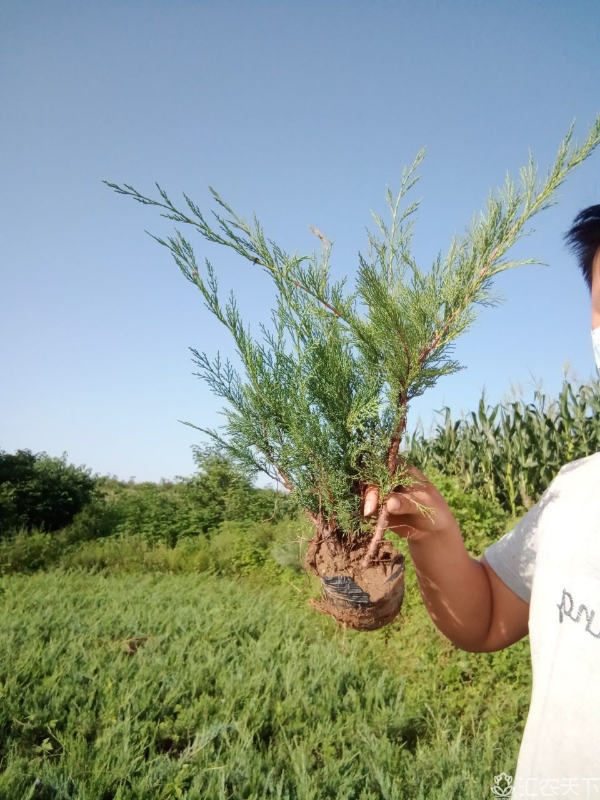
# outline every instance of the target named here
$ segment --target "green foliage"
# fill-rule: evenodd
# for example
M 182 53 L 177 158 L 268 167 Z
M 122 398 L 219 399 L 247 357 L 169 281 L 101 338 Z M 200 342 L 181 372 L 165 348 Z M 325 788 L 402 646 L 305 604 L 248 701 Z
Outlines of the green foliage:
M 198 476 L 174 482 L 128 484 L 104 477 L 98 480 L 97 493 L 63 530 L 50 534 L 34 529 L 25 529 L 0 543 L 0 573 L 27 572 L 48 568 L 60 561 L 63 565 L 87 566 L 91 569 L 151 569 L 181 571 L 211 571 L 239 574 L 263 565 L 268 558 L 268 544 L 277 537 L 279 523 L 295 519 L 297 512 L 288 494 L 267 489 L 256 489 L 226 458 L 205 450 L 197 454 Z M 112 539 L 108 542 L 79 546 L 99 539 Z M 211 551 L 208 540 L 211 536 L 218 539 Z M 238 533 L 248 531 L 248 542 Z
M 536 389 L 532 404 L 519 400 L 505 405 L 487 406 L 483 395 L 477 412 L 454 421 L 448 406 L 432 437 L 426 440 L 422 427 L 405 441 L 407 458 L 425 471 L 435 470 L 457 477 L 465 488 L 475 488 L 493 500 L 497 500 L 504 510 L 514 516 L 521 514 L 535 503 L 565 464 L 600 451 L 600 382 L 595 380 L 577 387 L 565 380 L 558 399 L 549 402 L 546 395 Z
M 277 578 L 285 566 L 299 573 L 301 566 L 298 545 L 299 523 L 272 524 L 225 522 L 214 531 L 211 538 L 199 537 L 181 538 L 174 547 L 164 540 L 149 540 L 142 535 L 128 534 L 87 541 L 72 541 L 69 530 L 53 535 L 40 532 L 22 532 L 11 540 L 0 542 L 0 574 L 29 573 L 58 566 L 67 569 L 82 569 L 113 574 L 147 572 L 198 573 L 205 572 L 225 576 L 243 576 L 259 571 L 265 576 Z M 286 552 L 287 563 L 281 563 L 271 554 L 274 547 Z
M 139 536 L 149 542 L 163 542 L 172 547 L 183 537 L 196 536 L 202 531 L 203 509 L 187 495 L 174 490 L 160 488 L 153 484 L 143 484 L 131 489 L 124 490 L 114 503 L 121 514 L 121 519 L 116 529 L 116 533 Z
M 109 574 L 123 574 L 144 572 L 191 573 L 200 573 L 208 571 L 211 563 L 206 540 L 202 538 L 183 539 L 173 548 L 162 542 L 150 543 L 143 538 L 133 535 L 128 535 L 87 542 L 64 553 L 60 562 L 62 568 L 69 569 L 80 569 Z
M 202 535 L 180 537 L 174 545 L 167 536 L 147 535 L 147 531 L 141 530 L 135 533 L 123 521 L 124 532 L 114 535 L 99 536 L 97 528 L 104 522 L 108 528 L 114 524 L 114 511 L 124 508 L 113 500 L 104 510 L 105 517 L 86 516 L 86 508 L 76 522 L 63 531 L 53 534 L 21 532 L 18 537 L 0 543 L 0 574 L 19 572 L 29 573 L 54 567 L 83 569 L 111 574 L 148 572 L 197 573 L 205 572 L 226 577 L 259 574 L 276 582 L 302 573 L 306 545 L 311 535 L 309 520 L 304 516 L 277 522 L 225 521 L 211 531 L 210 537 Z M 481 555 L 487 546 L 502 535 L 509 524 L 508 515 L 494 502 L 474 491 L 464 492 L 457 479 L 432 471 L 429 477 L 445 497 L 460 526 L 468 550 L 475 556 Z M 395 534 L 388 537 L 401 549 L 401 545 Z
M 306 516 L 302 515 L 297 519 L 279 523 L 274 527 L 270 551 L 270 556 L 273 560 L 284 572 L 291 571 L 299 575 L 304 572 L 304 562 L 308 543 L 314 532 L 311 524 Z
M 530 691 L 529 659 L 526 641 L 498 654 L 462 654 L 440 637 L 422 608 L 391 628 L 366 636 L 339 629 L 330 619 L 315 615 L 293 587 L 185 576 L 57 574 L 3 579 L 0 647 L 11 656 L 0 661 L 0 798 L 85 798 L 123 800 L 224 800 L 231 798 L 298 800 L 475 800 L 489 796 L 494 774 L 513 773 Z
M 125 519 L 126 511 L 125 505 L 108 501 L 104 495 L 99 495 L 91 500 L 81 511 L 76 514 L 68 528 L 69 538 L 71 542 L 92 540 L 111 536 L 118 532 Z
M 244 575 L 263 567 L 269 556 L 269 548 L 272 541 L 272 528 L 264 525 L 234 522 L 228 522 L 221 525 L 218 532 L 211 538 L 209 550 L 211 568 L 215 573 L 225 575 Z
M 30 529 L 22 528 L 9 538 L 0 539 L 0 575 L 12 573 L 32 573 L 36 571 L 49 569 L 59 564 L 68 565 L 72 553 L 79 547 L 100 536 L 109 536 L 114 532 L 115 520 L 114 508 L 105 508 L 99 513 L 97 509 L 98 501 L 96 500 L 76 516 L 73 523 L 61 531 L 50 533 L 34 528 Z
M 66 454 L 59 458 L 52 458 L 43 453 L 35 455 L 30 450 L 19 450 L 13 455 L 0 450 L 0 536 L 9 536 L 14 529 L 44 529 L 50 532 L 58 530 L 68 525 L 74 517 L 94 496 L 96 485 L 96 478 L 92 476 L 89 469 L 68 464 Z
M 199 470 L 195 476 L 175 484 L 160 485 L 149 483 L 127 486 L 111 484 L 104 487 L 107 508 L 103 514 L 118 521 L 113 529 L 117 534 L 138 536 L 150 543 L 163 542 L 172 548 L 184 538 L 202 535 L 210 536 L 224 523 L 229 521 L 246 522 L 279 521 L 287 518 L 295 512 L 288 495 L 268 489 L 258 489 L 232 464 L 230 459 L 206 449 L 198 449 L 194 455 Z
M 237 575 L 244 576 L 260 571 L 263 576 L 277 579 L 286 569 L 299 574 L 303 569 L 303 557 L 308 536 L 306 530 L 306 520 L 291 520 L 276 524 L 227 522 L 222 524 L 219 529 L 211 538 L 208 550 L 210 572 L 218 575 L 229 576 Z
M 508 515 L 494 498 L 489 498 L 475 490 L 465 491 L 457 478 L 429 469 L 427 476 L 438 489 L 445 499 L 458 523 L 467 549 L 473 557 L 480 557 L 487 547 L 495 541 L 505 532 L 509 519 Z
M 268 489 L 256 489 L 249 478 L 227 457 L 210 448 L 196 447 L 194 453 L 194 459 L 198 469 L 198 474 L 186 482 L 190 495 L 198 507 L 200 529 L 205 533 L 209 533 L 225 521 L 254 521 L 258 522 L 269 519 L 276 522 L 293 513 L 293 506 L 288 495 Z
M 9 539 L 0 540 L 0 575 L 13 572 L 30 573 L 50 567 L 60 560 L 69 544 L 63 534 L 54 535 L 35 529 L 22 529 Z
M 192 495 L 201 509 L 201 530 L 206 533 L 217 528 L 225 519 L 236 520 L 245 518 L 246 508 L 252 504 L 254 491 L 250 480 L 233 467 L 230 459 L 215 453 L 197 448 L 193 454 L 198 470 L 198 475 L 187 482 Z
M 270 328 L 261 325 L 262 339 L 254 339 L 243 323 L 233 294 L 223 306 L 214 269 L 208 259 L 201 275 L 191 244 L 180 234 L 156 241 L 168 248 L 185 277 L 199 289 L 206 305 L 232 335 L 246 376 L 239 375 L 230 362 L 193 351 L 202 378 L 227 404 L 223 431 L 202 430 L 248 471 L 262 471 L 294 491 L 300 504 L 330 528 L 355 533 L 365 528 L 360 513 L 361 496 L 367 484 L 377 484 L 382 499 L 395 485 L 410 483 L 395 459 L 404 432 L 409 401 L 461 366 L 450 357 L 454 340 L 475 321 L 475 306 L 494 305 L 498 299 L 491 294 L 492 278 L 511 267 L 534 262 L 509 260 L 506 253 L 525 233 L 528 220 L 551 204 L 553 195 L 569 173 L 591 153 L 600 140 L 600 116 L 582 146 L 571 144 L 571 127 L 547 176 L 539 182 L 532 158 L 520 172 L 520 184 L 507 178 L 504 188 L 490 193 L 484 213 L 475 216 L 463 236 L 454 238 L 444 259 L 440 254 L 428 272 L 420 269 L 410 252 L 416 202 L 406 204 L 406 196 L 417 181 L 423 150 L 404 172 L 397 198 L 386 192 L 392 222 L 388 225 L 376 214 L 377 234 L 369 233 L 369 255 L 360 254 L 354 290 L 348 292 L 343 281 L 332 281 L 330 265 L 331 244 L 316 230 L 323 245 L 321 257 L 289 255 L 267 237 L 255 216 L 252 225 L 237 215 L 211 187 L 212 196 L 228 217 L 213 212 L 217 224 L 213 229 L 196 204 L 185 194 L 186 212 L 177 209 L 159 185 L 160 200 L 149 199 L 130 186 L 107 185 L 139 202 L 165 209 L 164 217 L 195 228 L 206 240 L 229 248 L 270 275 L 277 292 Z

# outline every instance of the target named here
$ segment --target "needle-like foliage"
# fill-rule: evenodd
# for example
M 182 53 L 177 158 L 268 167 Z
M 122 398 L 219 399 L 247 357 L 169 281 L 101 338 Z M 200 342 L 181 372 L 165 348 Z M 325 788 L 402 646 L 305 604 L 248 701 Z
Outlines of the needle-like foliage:
M 314 229 L 322 244 L 320 255 L 288 254 L 267 237 L 255 215 L 251 224 L 239 215 L 211 188 L 217 206 L 212 224 L 185 193 L 186 210 L 178 210 L 158 183 L 159 200 L 148 198 L 129 185 L 106 184 L 120 193 L 165 210 L 161 215 L 180 224 L 192 225 L 207 241 L 227 246 L 271 276 L 277 290 L 270 326 L 262 325 L 259 339 L 244 326 L 233 293 L 226 302 L 220 299 L 215 271 L 208 259 L 200 269 L 191 244 L 179 230 L 166 239 L 152 237 L 169 249 L 185 277 L 200 289 L 206 306 L 232 334 L 245 374 L 240 374 L 229 361 L 192 350 L 200 373 L 215 394 L 226 400 L 225 424 L 220 431 L 199 428 L 248 471 L 261 471 L 293 491 L 310 516 L 327 530 L 355 534 L 366 529 L 359 510 L 366 486 L 376 484 L 382 499 L 396 486 L 411 483 L 398 456 L 409 403 L 442 377 L 463 368 L 451 357 L 453 341 L 475 321 L 477 306 L 494 306 L 499 300 L 491 292 L 494 275 L 535 260 L 509 260 L 508 251 L 527 231 L 528 220 L 551 204 L 557 188 L 600 142 L 600 116 L 581 145 L 572 142 L 572 125 L 561 144 L 554 165 L 540 181 L 531 156 L 517 183 L 508 176 L 502 189 L 490 192 L 484 211 L 474 217 L 463 235 L 455 237 L 445 257 L 439 256 L 428 271 L 420 269 L 410 251 L 417 201 L 407 202 L 407 195 L 417 182 L 424 151 L 419 152 L 410 168 L 405 168 L 397 197 L 387 190 L 390 222 L 373 213 L 377 231 L 368 233 L 368 254 L 359 254 L 354 290 L 330 276 L 331 243 Z

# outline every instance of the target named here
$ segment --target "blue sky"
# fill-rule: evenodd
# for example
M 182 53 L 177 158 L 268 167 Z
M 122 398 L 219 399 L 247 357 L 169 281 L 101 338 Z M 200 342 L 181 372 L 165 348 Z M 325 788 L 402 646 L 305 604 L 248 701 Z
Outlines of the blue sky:
M 211 209 L 210 184 L 244 217 L 256 212 L 268 235 L 288 251 L 311 252 L 319 244 L 307 226 L 313 225 L 334 241 L 332 260 L 336 273 L 353 276 L 372 210 L 385 213 L 385 187 L 397 188 L 402 169 L 424 144 L 428 149 L 417 194 L 423 197 L 413 248 L 420 265 L 428 265 L 483 205 L 489 189 L 526 162 L 529 147 L 544 171 L 573 119 L 580 140 L 600 110 L 599 4 L 595 0 L 530 2 L 265 2 L 106 2 L 94 4 L 3 0 L 0 10 L 0 106 L 2 110 L 0 184 L 0 449 L 43 451 L 124 479 L 155 480 L 193 473 L 192 447 L 202 436 L 177 420 L 210 426 L 220 425 L 220 402 L 197 377 L 189 348 L 232 355 L 232 344 L 204 307 L 198 290 L 183 278 L 167 252 L 143 231 L 167 235 L 173 228 L 152 209 L 115 194 L 101 182 L 130 183 L 144 193 L 153 193 L 155 180 L 177 201 L 184 190 L 205 210 Z M 561 239 L 578 209 L 600 201 L 600 152 L 596 152 L 564 185 L 557 205 L 534 220 L 535 233 L 520 244 L 516 255 L 541 259 L 550 266 L 528 266 L 500 275 L 495 285 L 505 302 L 498 308 L 482 309 L 477 325 L 458 342 L 454 356 L 467 368 L 443 380 L 411 406 L 410 428 L 420 416 L 428 428 L 436 410 L 447 404 L 458 414 L 475 408 L 484 385 L 489 402 L 498 402 L 519 384 L 528 398 L 539 381 L 550 395 L 558 393 L 567 361 L 571 376 L 584 381 L 595 372 L 590 340 L 589 294 Z M 267 277 L 194 235 L 199 262 L 208 256 L 221 276 L 223 290 L 235 289 L 244 317 L 254 328 L 270 314 L 272 295 Z

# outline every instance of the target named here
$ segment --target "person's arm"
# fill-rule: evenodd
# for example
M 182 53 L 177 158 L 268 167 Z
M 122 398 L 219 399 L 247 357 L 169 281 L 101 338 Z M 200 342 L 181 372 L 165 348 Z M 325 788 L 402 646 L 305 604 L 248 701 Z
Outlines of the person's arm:
M 528 634 L 529 604 L 512 591 L 496 574 L 484 558 L 476 560 L 467 552 L 458 524 L 444 498 L 419 470 L 410 466 L 411 475 L 420 483 L 392 494 L 387 501 L 390 530 L 407 539 L 411 558 L 414 564 L 423 601 L 436 627 L 459 648 L 473 652 L 488 652 L 503 649 Z M 377 489 L 367 491 L 364 510 L 366 516 L 375 512 L 378 502 Z M 418 505 L 430 508 L 433 513 L 427 516 L 418 509 Z
M 436 627 L 452 642 L 458 647 L 468 652 L 489 652 L 504 649 L 528 634 L 529 604 L 516 595 L 494 572 L 484 558 L 480 561 L 473 558 L 467 552 L 457 523 L 453 529 L 408 540 L 409 551 L 414 564 L 423 601 Z

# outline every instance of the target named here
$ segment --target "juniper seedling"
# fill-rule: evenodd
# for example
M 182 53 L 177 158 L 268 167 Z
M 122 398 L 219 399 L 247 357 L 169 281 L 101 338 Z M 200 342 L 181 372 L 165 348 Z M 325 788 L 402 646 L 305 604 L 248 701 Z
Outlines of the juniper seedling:
M 270 326 L 261 325 L 261 338 L 253 337 L 243 323 L 233 293 L 224 304 L 219 296 L 216 272 L 208 259 L 200 270 L 191 244 L 179 230 L 165 240 L 152 236 L 169 250 L 185 277 L 201 291 L 206 306 L 232 334 L 245 373 L 241 375 L 228 360 L 192 350 L 199 372 L 215 394 L 226 400 L 225 424 L 219 431 L 198 427 L 239 465 L 251 472 L 262 472 L 292 491 L 315 525 L 317 539 L 342 540 L 362 536 L 369 545 L 362 565 L 366 566 L 376 554 L 389 522 L 383 501 L 393 489 L 413 484 L 400 451 L 410 402 L 442 378 L 462 368 L 451 356 L 453 342 L 475 322 L 477 306 L 495 306 L 500 300 L 491 293 L 493 278 L 501 272 L 536 260 L 509 260 L 507 252 L 525 233 L 530 218 L 553 204 L 554 194 L 570 172 L 584 161 L 600 142 L 600 116 L 581 145 L 572 142 L 572 124 L 547 175 L 539 181 L 532 156 L 520 171 L 518 183 L 508 176 L 503 187 L 489 194 L 484 211 L 474 217 L 462 236 L 455 236 L 445 257 L 438 256 L 429 270 L 421 270 L 410 251 L 418 200 L 407 202 L 407 195 L 416 183 L 425 150 L 421 150 L 410 167 L 404 169 L 397 197 L 387 190 L 390 223 L 373 213 L 378 232 L 368 232 L 369 254 L 359 253 L 355 287 L 349 292 L 345 280 L 333 281 L 330 268 L 331 242 L 313 228 L 322 245 L 320 255 L 288 254 L 266 236 L 255 214 L 252 223 L 238 216 L 211 186 L 210 190 L 221 211 L 214 211 L 212 224 L 185 193 L 186 210 L 178 210 L 158 183 L 159 200 L 146 197 L 129 185 L 106 184 L 119 193 L 164 210 L 161 216 L 195 228 L 207 241 L 228 247 L 271 276 L 277 290 Z M 373 485 L 379 488 L 380 506 L 376 523 L 366 523 L 360 514 L 366 488 Z

